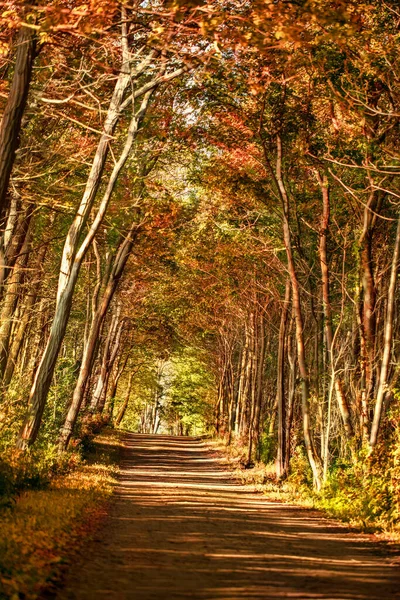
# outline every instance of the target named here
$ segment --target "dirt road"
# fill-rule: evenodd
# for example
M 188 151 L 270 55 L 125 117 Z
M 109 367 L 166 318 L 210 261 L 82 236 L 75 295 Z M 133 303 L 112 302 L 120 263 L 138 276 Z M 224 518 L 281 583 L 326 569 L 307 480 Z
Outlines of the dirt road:
M 58 600 L 75 599 L 139 600 L 214 599 L 226 600 L 295 598 L 364 599 L 389 600 L 400 597 L 400 565 L 394 566 L 366 536 L 349 533 L 347 529 L 306 510 L 267 501 L 262 495 L 236 483 L 223 468 L 217 457 L 201 441 L 180 437 L 128 435 L 122 465 L 122 473 L 111 514 L 94 541 L 86 547 L 81 563 L 72 568 L 67 578 L 67 587 L 57 596 Z

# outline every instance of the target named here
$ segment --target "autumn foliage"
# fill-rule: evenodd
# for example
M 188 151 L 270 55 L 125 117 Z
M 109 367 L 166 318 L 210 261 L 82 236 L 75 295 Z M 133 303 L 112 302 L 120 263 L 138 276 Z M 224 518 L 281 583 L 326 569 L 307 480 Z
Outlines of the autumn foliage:
M 399 315 L 398 272 L 400 249 L 399 190 L 399 14 L 396 2 L 224 2 L 2 2 L 0 16 L 1 104 L 0 146 L 0 446 L 7 475 L 3 494 L 7 503 L 25 487 L 12 484 L 19 468 L 13 461 L 17 455 L 33 477 L 42 453 L 51 453 L 57 466 L 66 452 L 85 444 L 97 424 L 108 423 L 148 433 L 216 434 L 240 450 L 242 463 L 251 468 L 258 460 L 270 465 L 276 486 L 289 482 L 340 514 L 350 514 L 355 497 L 365 522 L 399 526 Z M 56 466 L 45 463 L 44 480 Z

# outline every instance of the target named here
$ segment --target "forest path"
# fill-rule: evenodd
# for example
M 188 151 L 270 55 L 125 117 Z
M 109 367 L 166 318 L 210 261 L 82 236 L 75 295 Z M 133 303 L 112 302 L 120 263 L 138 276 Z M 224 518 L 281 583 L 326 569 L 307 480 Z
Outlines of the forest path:
M 369 536 L 349 532 L 347 528 L 323 518 L 312 511 L 270 501 L 247 486 L 238 484 L 224 468 L 216 455 L 201 441 L 191 438 L 128 434 L 125 439 L 126 447 L 122 460 L 120 481 L 110 515 L 94 540 L 85 547 L 81 563 L 69 569 L 66 588 L 58 594 L 57 599 L 98 600 L 130 600 L 221 599 L 225 600 L 294 598 L 363 599 L 389 600 L 400 597 L 400 568 L 379 554 L 379 547 L 371 542 Z

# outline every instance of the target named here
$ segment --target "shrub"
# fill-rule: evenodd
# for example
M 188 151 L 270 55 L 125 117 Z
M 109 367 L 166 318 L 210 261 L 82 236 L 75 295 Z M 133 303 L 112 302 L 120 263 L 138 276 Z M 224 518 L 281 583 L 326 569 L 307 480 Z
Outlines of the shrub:
M 368 457 L 365 450 L 360 451 L 352 464 L 340 463 L 332 465 L 327 482 L 319 495 L 315 499 L 316 505 L 326 510 L 331 515 L 362 526 L 366 528 L 390 529 L 397 528 L 400 524 L 398 476 L 398 447 L 394 445 L 387 446 L 382 445 L 377 447 L 372 457 Z
M 313 474 L 303 446 L 297 446 L 290 460 L 290 474 L 288 478 L 288 483 L 297 491 L 301 494 L 304 493 L 310 493 L 313 485 Z
M 96 462 L 82 462 L 77 453 L 65 455 L 53 463 L 54 450 L 40 457 L 39 462 L 47 465 L 47 473 L 51 473 L 53 467 L 57 471 L 65 469 L 67 473 L 53 478 L 49 486 L 44 489 L 27 489 L 13 505 L 11 509 L 0 511 L 0 598 L 33 600 L 38 598 L 53 597 L 57 583 L 65 568 L 65 564 L 75 559 L 75 552 L 93 531 L 105 514 L 107 502 L 115 484 L 116 462 L 120 445 L 119 438 L 112 432 L 100 436 L 101 452 L 95 455 Z M 15 460 L 19 467 L 33 459 L 33 453 L 29 452 L 25 457 L 15 456 Z M 9 483 L 9 463 L 3 460 L 2 464 L 8 465 L 6 475 Z M 71 467 L 79 466 L 71 472 Z
M 268 432 L 263 432 L 260 436 L 258 444 L 257 455 L 259 458 L 259 460 L 266 464 L 267 464 L 273 461 L 275 450 L 276 441 L 275 440 L 275 435 Z
M 52 446 L 46 449 L 30 450 L 24 452 L 14 448 L 8 448 L 4 450 L 0 456 L 0 505 L 9 505 L 13 498 L 23 491 L 29 489 L 39 489 L 47 487 L 54 475 L 64 473 L 68 471 L 77 464 L 77 457 L 73 455 L 69 454 L 62 456 L 57 455 L 56 448 Z
M 109 424 L 109 416 L 96 413 L 89 413 L 83 417 L 79 425 L 76 436 L 71 442 L 71 446 L 78 449 L 83 457 L 85 456 L 93 450 L 93 442 L 95 435 L 99 433 L 105 426 Z

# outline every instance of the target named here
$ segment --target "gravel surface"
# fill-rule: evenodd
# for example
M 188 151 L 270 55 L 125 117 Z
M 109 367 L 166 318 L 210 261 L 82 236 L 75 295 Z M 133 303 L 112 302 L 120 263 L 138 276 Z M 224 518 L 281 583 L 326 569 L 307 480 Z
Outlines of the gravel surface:
M 351 532 L 344 526 L 322 517 L 317 512 L 266 500 L 263 495 L 235 481 L 223 465 L 217 454 L 208 448 L 206 442 L 193 438 L 128 434 L 125 440 L 126 445 L 121 466 L 121 476 L 109 517 L 67 575 L 66 586 L 57 596 L 57 600 L 77 599 L 138 600 L 212 599 L 219 600 L 298 598 L 400 600 L 400 565 L 396 558 L 386 556 L 381 545 L 370 536 Z

